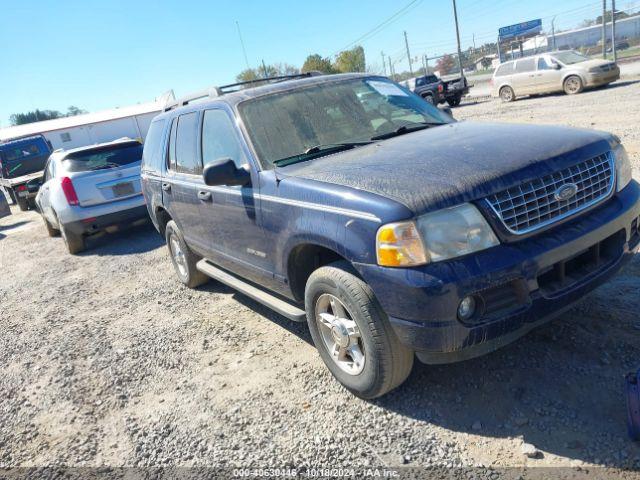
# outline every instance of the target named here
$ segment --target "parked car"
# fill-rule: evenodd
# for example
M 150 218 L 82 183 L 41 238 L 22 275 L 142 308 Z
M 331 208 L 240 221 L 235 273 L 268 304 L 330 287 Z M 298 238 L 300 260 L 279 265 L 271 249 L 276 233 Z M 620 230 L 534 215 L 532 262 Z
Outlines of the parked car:
M 51 144 L 41 135 L 35 135 L 0 143 L 0 185 L 8 194 L 13 202 L 19 206 L 20 210 L 24 211 L 35 207 L 35 197 L 37 192 L 29 191 L 27 185 L 29 181 L 41 179 L 43 175 L 44 166 L 51 152 Z
M 9 206 L 8 201 L 4 193 L 0 190 L 0 218 L 3 218 L 9 215 L 11 215 L 11 211 Z
M 558 92 L 562 91 L 570 95 L 582 92 L 585 88 L 605 85 L 620 79 L 620 70 L 616 63 L 601 59 L 590 59 L 574 51 L 557 51 L 510 61 L 502 63 L 495 71 L 491 81 L 495 96 L 499 96 L 503 101 L 508 102 L 515 100 L 518 96 Z
M 462 97 L 468 93 L 469 89 L 467 82 L 466 77 L 456 78 L 448 80 L 443 80 L 433 74 L 429 74 L 410 79 L 405 82 L 405 86 L 430 103 L 437 105 L 446 102 L 452 107 L 458 106 L 460 104 Z
M 147 214 L 140 182 L 140 166 L 142 154 L 142 145 L 140 141 L 124 138 L 109 142 L 67 150 L 55 150 L 46 163 L 44 181 L 37 194 L 36 201 L 50 237 L 61 234 L 70 253 L 75 254 L 85 249 L 85 240 L 87 236 L 146 218 Z
M 454 362 L 484 354 L 509 343 L 562 312 L 613 275 L 639 247 L 640 185 L 632 180 L 629 159 L 618 138 L 608 133 L 552 126 L 492 124 L 453 121 L 451 117 L 386 78 L 362 73 L 325 76 L 301 76 L 254 88 L 246 84 L 228 86 L 183 99 L 153 120 L 143 151 L 142 184 L 148 210 L 156 229 L 165 237 L 177 277 L 185 286 L 196 287 L 212 276 L 291 319 L 307 322 L 315 345 L 333 376 L 354 394 L 366 398 L 379 397 L 402 383 L 410 373 L 415 355 L 426 364 Z

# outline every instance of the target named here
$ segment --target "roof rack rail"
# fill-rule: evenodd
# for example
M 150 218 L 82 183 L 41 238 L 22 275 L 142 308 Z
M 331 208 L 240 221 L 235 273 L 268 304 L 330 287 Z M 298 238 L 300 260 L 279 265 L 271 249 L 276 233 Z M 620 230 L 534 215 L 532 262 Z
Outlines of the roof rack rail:
M 313 71 L 303 73 L 288 75 L 261 78 L 219 86 L 215 86 L 202 90 L 198 91 L 169 103 L 165 104 L 164 111 L 167 111 L 177 107 L 183 106 L 201 99 L 215 98 L 223 95 L 226 93 L 233 93 L 242 89 L 238 87 L 255 84 L 277 83 L 288 80 L 306 78 L 324 74 L 321 72 Z

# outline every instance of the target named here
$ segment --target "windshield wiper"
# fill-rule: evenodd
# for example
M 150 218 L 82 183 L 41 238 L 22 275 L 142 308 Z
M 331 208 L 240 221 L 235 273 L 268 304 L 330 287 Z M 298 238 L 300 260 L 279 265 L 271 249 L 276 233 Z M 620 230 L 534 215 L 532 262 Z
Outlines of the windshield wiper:
M 436 126 L 444 125 L 447 123 L 441 122 L 421 122 L 415 124 L 403 125 L 392 131 L 381 134 L 371 137 L 371 140 L 377 140 L 386 139 L 420 130 Z
M 362 141 L 327 144 L 320 144 L 308 148 L 302 153 L 279 159 L 273 161 L 273 164 L 280 166 L 284 166 L 312 159 L 327 154 L 351 149 L 360 146 L 371 144 L 374 141 Z

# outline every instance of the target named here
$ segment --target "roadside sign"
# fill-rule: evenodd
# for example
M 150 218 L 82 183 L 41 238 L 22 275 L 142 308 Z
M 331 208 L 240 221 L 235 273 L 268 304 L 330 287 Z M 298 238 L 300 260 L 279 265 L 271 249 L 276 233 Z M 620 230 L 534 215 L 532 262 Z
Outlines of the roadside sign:
M 530 21 L 499 28 L 499 39 L 502 40 L 518 37 L 534 35 L 540 33 L 542 29 L 542 19 L 536 19 Z

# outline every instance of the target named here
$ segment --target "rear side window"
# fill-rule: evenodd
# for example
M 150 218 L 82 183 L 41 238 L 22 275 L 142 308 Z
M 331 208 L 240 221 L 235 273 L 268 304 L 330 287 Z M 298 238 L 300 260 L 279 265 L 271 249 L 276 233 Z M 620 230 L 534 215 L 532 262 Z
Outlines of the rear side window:
M 166 121 L 164 120 L 159 120 L 151 123 L 150 127 L 145 140 L 143 152 L 143 163 L 142 170 L 153 173 L 160 174 L 163 155 L 162 154 L 162 135 Z
M 178 116 L 177 130 L 175 142 L 175 150 L 176 172 L 180 173 L 197 174 L 202 173 L 202 165 L 197 156 L 197 145 L 196 141 L 198 126 L 198 111 Z
M 498 67 L 495 73 L 495 76 L 504 76 L 513 73 L 513 62 L 509 62 L 501 65 Z
M 516 73 L 522 73 L 531 72 L 535 70 L 535 59 L 533 58 L 526 58 L 528 59 L 517 60 L 515 69 Z
M 88 150 L 70 153 L 63 160 L 66 170 L 70 172 L 76 172 L 102 170 L 121 167 L 141 161 L 143 146 L 136 142 L 135 144 L 114 145 Z
M 204 112 L 204 117 L 202 131 L 202 155 L 204 164 L 223 158 L 231 158 L 238 167 L 246 163 L 246 160 L 237 135 L 235 126 L 225 111 L 221 110 L 208 110 Z
M 168 146 L 168 153 L 167 162 L 170 169 L 175 171 L 176 167 L 175 151 L 176 135 L 178 118 L 174 118 L 172 121 L 170 136 Z

